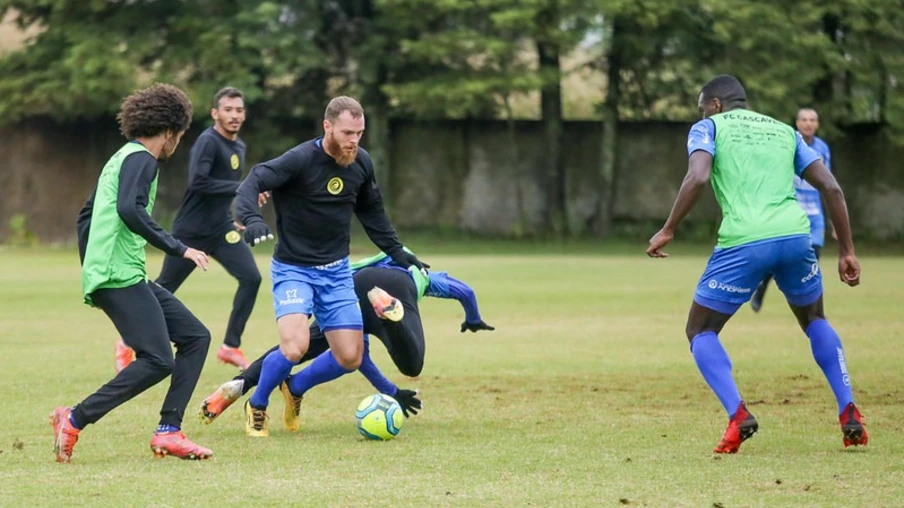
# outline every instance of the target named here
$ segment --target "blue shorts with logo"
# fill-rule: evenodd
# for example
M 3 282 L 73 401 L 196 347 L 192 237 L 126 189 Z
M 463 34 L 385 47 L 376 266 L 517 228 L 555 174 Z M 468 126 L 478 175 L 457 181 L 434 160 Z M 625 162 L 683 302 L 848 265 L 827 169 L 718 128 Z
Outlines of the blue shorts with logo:
M 288 314 L 303 314 L 315 317 L 323 332 L 339 329 L 363 330 L 363 320 L 354 286 L 353 278 L 347 257 L 322 266 L 301 266 L 283 263 L 272 258 L 271 265 L 271 276 L 273 287 L 274 308 L 277 319 Z
M 733 314 L 750 299 L 759 282 L 769 273 L 773 274 L 778 287 L 793 306 L 804 306 L 812 304 L 822 295 L 821 273 L 809 235 L 796 235 L 759 241 L 733 247 L 715 249 L 698 284 L 694 299 L 698 304 L 724 314 Z

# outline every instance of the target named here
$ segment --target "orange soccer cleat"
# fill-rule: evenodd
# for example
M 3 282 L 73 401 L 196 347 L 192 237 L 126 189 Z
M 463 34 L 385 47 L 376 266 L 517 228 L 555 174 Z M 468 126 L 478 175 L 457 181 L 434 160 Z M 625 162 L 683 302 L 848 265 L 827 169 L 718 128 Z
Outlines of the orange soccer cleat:
M 62 463 L 70 463 L 74 447 L 78 440 L 79 434 L 79 429 L 74 428 L 69 420 L 71 409 L 66 407 L 58 407 L 50 414 L 50 422 L 54 431 L 54 442 L 53 449 L 56 456 L 56 461 Z
M 758 423 L 755 417 L 747 411 L 745 404 L 741 402 L 738 407 L 735 414 L 730 421 L 721 441 L 713 451 L 715 453 L 737 453 L 741 444 L 746 440 L 753 436 L 758 430 Z
M 217 354 L 217 359 L 223 363 L 234 365 L 243 371 L 249 367 L 250 363 L 245 357 L 240 348 L 235 348 L 224 345 L 222 345 Z
M 150 442 L 150 446 L 156 458 L 163 458 L 168 455 L 187 460 L 204 460 L 210 458 L 213 454 L 212 450 L 199 446 L 192 442 L 180 431 L 175 432 L 155 433 Z
M 135 360 L 135 354 L 134 350 L 125 344 L 122 338 L 119 338 L 115 346 L 115 367 L 116 373 L 120 372 Z
M 243 388 L 244 381 L 242 379 L 229 381 L 223 384 L 213 393 L 203 400 L 199 412 L 199 420 L 204 424 L 210 424 L 230 406 L 241 397 Z

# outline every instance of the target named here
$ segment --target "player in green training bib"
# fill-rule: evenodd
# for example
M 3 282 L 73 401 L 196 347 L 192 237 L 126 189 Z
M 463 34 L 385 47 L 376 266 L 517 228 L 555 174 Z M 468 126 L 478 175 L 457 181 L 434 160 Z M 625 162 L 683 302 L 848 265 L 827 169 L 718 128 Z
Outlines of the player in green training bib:
M 69 462 L 81 430 L 87 425 L 96 422 L 109 412 L 171 375 L 171 384 L 160 412 L 161 420 L 149 445 L 156 456 L 171 455 L 186 459 L 203 459 L 212 456 L 212 452 L 189 441 L 181 431 L 182 419 L 203 367 L 210 341 L 209 331 L 169 292 L 147 279 L 144 246 L 149 243 L 169 254 L 182 256 L 206 270 L 208 262 L 206 254 L 182 244 L 154 222 L 151 216 L 157 189 L 158 161 L 165 160 L 173 154 L 191 121 L 192 107 L 186 95 L 176 87 L 158 84 L 131 94 L 123 101 L 118 117 L 121 132 L 129 141 L 113 155 L 103 168 L 96 189 L 79 215 L 77 223 L 82 271 L 83 298 L 86 303 L 103 311 L 111 320 L 125 343 L 136 352 L 137 360 L 122 370 L 109 382 L 72 408 L 58 406 L 50 416 L 55 435 L 54 450 L 58 462 Z M 174 361 L 170 341 L 176 346 Z
M 824 316 L 821 273 L 811 244 L 809 219 L 795 199 L 794 177 L 798 175 L 817 188 L 825 200 L 839 240 L 839 276 L 850 287 L 859 284 L 860 268 L 855 256 L 845 200 L 838 184 L 816 154 L 789 125 L 747 109 L 746 91 L 736 77 L 724 75 L 712 79 L 701 91 L 697 104 L 704 118 L 692 126 L 688 139 L 689 168 L 670 215 L 662 229 L 651 238 L 647 254 L 655 258 L 668 257 L 662 250 L 673 238 L 676 227 L 696 203 L 707 182 L 711 183 L 723 216 L 716 247 L 697 287 L 685 330 L 699 370 L 728 413 L 729 425 L 714 453 L 737 453 L 742 442 L 758 431 L 758 421 L 748 412 L 732 377 L 730 360 L 717 336 L 734 313 L 743 305 L 766 274 L 773 275 L 804 332 L 810 339 L 813 357 L 824 372 L 838 404 L 844 446 L 867 444 L 868 434 L 854 401 L 841 341 Z

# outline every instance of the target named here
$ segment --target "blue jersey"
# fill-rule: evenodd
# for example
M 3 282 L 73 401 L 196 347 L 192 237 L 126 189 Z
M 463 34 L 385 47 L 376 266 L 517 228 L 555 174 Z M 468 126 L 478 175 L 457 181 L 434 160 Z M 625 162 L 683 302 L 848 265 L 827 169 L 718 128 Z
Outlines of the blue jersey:
M 807 214 L 811 225 L 811 236 L 814 245 L 820 246 L 824 245 L 825 220 L 819 191 L 805 180 L 799 176 L 795 176 L 794 180 L 795 194 L 798 202 Z M 814 136 L 812 142 L 808 146 L 819 155 L 827 169 L 831 172 L 831 155 L 829 147 L 821 138 Z

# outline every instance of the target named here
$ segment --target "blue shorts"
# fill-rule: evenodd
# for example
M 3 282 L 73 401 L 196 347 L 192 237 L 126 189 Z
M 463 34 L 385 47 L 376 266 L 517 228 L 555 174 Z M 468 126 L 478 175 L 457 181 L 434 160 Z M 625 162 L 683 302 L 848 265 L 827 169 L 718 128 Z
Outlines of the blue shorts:
M 795 306 L 807 306 L 816 301 L 822 295 L 821 272 L 809 237 L 806 234 L 759 241 L 735 247 L 715 249 L 699 282 L 693 299 L 698 304 L 724 314 L 733 314 L 750 299 L 759 282 L 768 274 L 773 274 L 776 282 L 788 301 Z
M 363 320 L 354 286 L 353 278 L 347 257 L 326 265 L 310 267 L 287 264 L 271 259 L 271 275 L 273 287 L 274 308 L 277 319 L 288 314 L 298 314 L 313 315 L 324 333 L 332 330 L 341 329 L 363 330 Z

